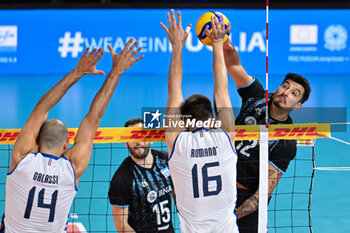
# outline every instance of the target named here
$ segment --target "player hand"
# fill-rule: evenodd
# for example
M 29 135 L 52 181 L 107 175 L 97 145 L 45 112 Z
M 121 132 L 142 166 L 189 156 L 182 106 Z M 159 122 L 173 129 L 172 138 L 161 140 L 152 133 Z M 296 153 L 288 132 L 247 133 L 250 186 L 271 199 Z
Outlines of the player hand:
M 102 58 L 105 52 L 100 47 L 97 51 L 97 48 L 93 49 L 88 55 L 88 52 L 90 48 L 88 47 L 85 51 L 81 58 L 79 60 L 77 65 L 74 70 L 75 71 L 80 75 L 89 74 L 97 74 L 106 75 L 105 72 L 96 69 L 96 65 L 98 61 Z
M 221 22 L 221 26 L 218 19 L 214 16 L 211 17 L 212 29 L 212 31 L 206 30 L 206 34 L 211 40 L 213 44 L 217 42 L 222 42 L 225 36 L 230 30 L 231 26 L 229 21 L 228 26 L 226 30 L 225 27 L 224 16 L 222 15 L 220 16 Z
M 223 44 L 224 51 L 225 50 L 233 50 L 234 48 L 229 38 L 227 38 L 227 39 Z
M 142 47 L 139 47 L 135 52 L 134 50 L 136 46 L 138 43 L 138 41 L 132 44 L 134 40 L 132 37 L 126 44 L 124 48 L 121 52 L 122 53 L 117 54 L 109 44 L 108 46 L 109 50 L 111 53 L 113 62 L 113 66 L 112 69 L 114 69 L 121 73 L 122 73 L 128 69 L 136 62 L 140 60 L 145 56 L 143 55 L 137 58 L 133 58 L 142 50 Z
M 181 23 L 181 15 L 180 11 L 177 12 L 178 16 L 178 20 L 177 24 L 176 21 L 175 14 L 173 9 L 171 9 L 171 19 L 169 13 L 167 13 L 167 16 L 169 27 L 168 29 L 162 22 L 160 24 L 166 32 L 171 43 L 173 47 L 177 46 L 181 46 L 182 47 L 186 41 L 189 34 L 188 32 L 183 30 Z M 193 24 L 189 24 L 187 27 L 191 28 Z

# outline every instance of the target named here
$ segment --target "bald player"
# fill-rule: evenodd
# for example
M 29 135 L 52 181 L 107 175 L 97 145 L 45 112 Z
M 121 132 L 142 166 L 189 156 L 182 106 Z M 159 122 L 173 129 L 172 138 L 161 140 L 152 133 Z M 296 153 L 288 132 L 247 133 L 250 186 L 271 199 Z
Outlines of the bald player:
M 67 127 L 59 119 L 46 120 L 50 110 L 80 78 L 86 74 L 106 74 L 102 71 L 96 70 L 95 66 L 104 54 L 103 48 L 93 50 L 88 54 L 89 47 L 80 59 L 76 67 L 41 98 L 35 107 L 21 131 L 13 148 L 11 164 L 7 175 L 5 211 L 4 218 L 4 232 L 43 232 L 60 233 L 65 232 L 68 221 L 67 217 L 73 200 L 76 194 L 79 180 L 89 163 L 93 141 L 97 128 L 123 72 L 130 68 L 133 64 L 144 57 L 133 58 L 142 49 L 140 48 L 133 52 L 137 42 L 131 45 L 134 39 L 130 39 L 121 53 L 117 55 L 109 45 L 109 49 L 112 56 L 113 66 L 103 85 L 95 97 L 87 114 L 81 123 L 73 146 L 68 150 L 69 143 Z

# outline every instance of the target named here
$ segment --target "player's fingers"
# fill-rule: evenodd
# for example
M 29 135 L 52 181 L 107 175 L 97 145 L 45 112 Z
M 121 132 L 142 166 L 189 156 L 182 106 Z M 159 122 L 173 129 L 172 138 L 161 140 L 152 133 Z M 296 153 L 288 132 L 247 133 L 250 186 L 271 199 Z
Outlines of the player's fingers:
M 218 17 L 214 17 L 214 22 L 217 30 L 219 30 L 221 25 L 220 25 Z
M 96 58 L 99 56 L 102 50 L 102 47 L 100 47 L 94 55 Z
M 216 32 L 217 29 L 215 21 L 216 16 L 215 18 L 215 16 L 211 16 L 211 18 L 212 30 L 215 30 Z
M 165 30 L 168 35 L 169 31 L 167 27 L 161 22 L 160 23 L 161 27 Z
M 134 38 L 130 38 L 132 39 L 129 39 L 124 48 L 122 51 L 123 52 L 127 51 L 129 48 L 131 44 L 134 40 Z
M 190 24 L 188 25 L 187 26 L 185 31 L 188 35 L 191 29 L 192 25 L 192 24 Z
M 135 41 L 135 42 L 130 48 L 128 51 L 130 54 L 133 50 L 134 51 L 135 48 L 139 41 Z
M 231 27 L 231 23 L 229 21 L 228 24 L 226 31 L 225 29 L 226 34 L 227 33 L 230 31 Z
M 175 26 L 176 24 L 176 20 L 175 16 L 174 9 L 171 9 L 171 14 L 172 22 L 172 26 Z
M 87 47 L 83 55 L 89 54 L 88 53 L 88 52 L 90 49 L 90 47 Z
M 132 57 L 136 56 L 142 49 L 142 47 L 139 47 L 136 51 L 131 54 Z
M 231 29 L 231 25 L 230 20 L 227 25 L 226 32 L 227 34 Z
M 181 19 L 181 14 L 179 10 L 177 13 L 178 17 L 178 21 L 177 26 L 180 27 L 181 27 L 181 22 L 182 24 Z
M 169 13 L 167 13 L 167 17 L 169 28 L 170 30 L 172 27 L 172 25 Z
M 96 57 L 97 62 L 98 61 L 102 58 L 105 53 L 104 49 L 98 56 L 99 57 Z
M 144 55 L 143 55 L 139 57 L 134 59 L 134 63 L 135 63 L 144 58 Z
M 112 56 L 116 54 L 113 49 L 111 45 L 108 45 L 108 48 L 110 52 L 112 55 Z
M 207 28 L 205 31 L 206 36 L 209 37 L 210 37 L 210 32 Z
M 222 14 L 220 17 L 221 25 L 222 29 L 225 29 L 225 22 L 224 17 Z
M 97 49 L 96 47 L 95 49 L 94 49 L 90 52 L 90 56 L 91 54 L 92 56 L 96 53 Z
M 106 73 L 100 70 L 96 70 L 95 74 L 107 75 L 106 74 Z

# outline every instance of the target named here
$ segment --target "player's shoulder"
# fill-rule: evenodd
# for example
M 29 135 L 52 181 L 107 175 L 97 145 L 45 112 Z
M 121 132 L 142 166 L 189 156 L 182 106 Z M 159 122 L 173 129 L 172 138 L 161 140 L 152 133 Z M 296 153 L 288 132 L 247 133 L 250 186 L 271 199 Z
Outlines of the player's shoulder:
M 151 149 L 151 153 L 155 156 L 159 157 L 161 160 L 166 160 L 167 162 L 168 158 L 168 152 L 164 151 L 162 151 Z
M 132 164 L 131 157 L 129 156 L 126 158 L 125 158 L 121 164 L 115 172 L 113 177 L 112 179 L 112 183 L 117 180 L 119 181 L 125 179 L 126 179 L 131 176 L 133 163 Z
M 265 96 L 265 90 L 261 84 L 258 80 L 254 78 L 251 83 L 248 84 L 244 86 L 238 88 L 238 93 L 242 99 L 242 103 L 247 103 L 248 101 L 250 102 L 258 100 Z

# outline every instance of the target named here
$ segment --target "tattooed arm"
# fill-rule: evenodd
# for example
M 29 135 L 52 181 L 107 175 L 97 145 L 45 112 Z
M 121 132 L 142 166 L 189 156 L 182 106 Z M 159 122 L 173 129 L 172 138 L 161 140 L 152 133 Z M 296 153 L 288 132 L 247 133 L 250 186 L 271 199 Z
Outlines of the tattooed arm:
M 237 220 L 238 219 L 242 218 L 248 215 L 257 210 L 257 209 L 259 205 L 259 188 L 254 195 L 253 195 L 248 199 L 240 206 L 236 209 L 237 216 Z M 275 167 L 270 163 L 269 164 L 269 172 L 268 191 L 269 197 L 270 197 L 278 183 L 283 174 L 282 172 L 281 172 Z

